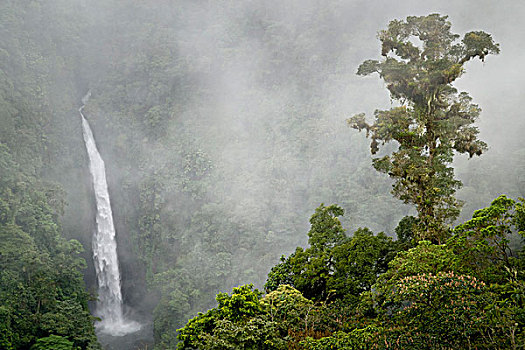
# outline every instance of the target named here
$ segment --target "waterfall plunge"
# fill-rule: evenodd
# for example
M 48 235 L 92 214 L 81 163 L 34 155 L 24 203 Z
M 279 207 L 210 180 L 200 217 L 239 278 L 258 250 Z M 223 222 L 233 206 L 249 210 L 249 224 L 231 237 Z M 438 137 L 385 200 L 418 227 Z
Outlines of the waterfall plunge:
M 109 194 L 107 186 L 104 162 L 98 152 L 92 132 L 89 125 L 82 112 L 85 104 L 90 96 L 90 91 L 82 100 L 83 104 L 79 111 L 82 119 L 83 135 L 89 159 L 89 164 L 96 200 L 96 231 L 93 237 L 93 257 L 98 283 L 98 299 L 96 307 L 96 315 L 103 320 L 97 324 L 97 329 L 101 332 L 115 336 L 119 336 L 138 331 L 141 327 L 137 322 L 126 320 L 123 314 L 122 299 L 116 240 Z

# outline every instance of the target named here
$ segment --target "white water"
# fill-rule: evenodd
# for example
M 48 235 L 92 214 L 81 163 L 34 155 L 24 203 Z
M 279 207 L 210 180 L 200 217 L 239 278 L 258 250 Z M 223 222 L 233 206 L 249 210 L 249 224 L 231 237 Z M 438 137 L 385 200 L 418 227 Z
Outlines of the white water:
M 89 125 L 82 112 L 85 104 L 90 96 L 90 91 L 82 100 L 83 104 L 79 111 L 82 119 L 83 135 L 89 159 L 89 164 L 96 200 L 96 231 L 93 237 L 93 257 L 98 283 L 98 300 L 96 306 L 96 316 L 100 317 L 102 321 L 96 324 L 98 331 L 115 336 L 119 336 L 138 331 L 141 327 L 137 322 L 126 320 L 123 314 L 123 309 L 119 268 L 115 235 L 110 199 L 107 186 L 104 162 L 98 152 L 92 132 Z

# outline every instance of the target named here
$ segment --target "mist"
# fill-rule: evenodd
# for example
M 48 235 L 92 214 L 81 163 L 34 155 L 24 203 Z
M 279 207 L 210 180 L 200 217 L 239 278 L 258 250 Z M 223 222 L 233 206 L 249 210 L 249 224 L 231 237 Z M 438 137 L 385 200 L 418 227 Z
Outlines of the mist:
M 385 1 L 318 0 L 262 1 L 112 1 L 58 0 L 49 2 L 27 1 L 27 6 L 10 4 L 19 18 L 1 18 L 0 58 L 3 46 L 16 46 L 26 55 L 34 54 L 51 61 L 42 77 L 50 81 L 42 94 L 48 117 L 45 131 L 51 135 L 49 156 L 40 174 L 64 187 L 68 204 L 61 219 L 65 237 L 78 239 L 85 248 L 87 290 L 95 290 L 96 280 L 89 246 L 94 227 L 94 204 L 83 146 L 80 120 L 74 112 L 80 105 L 80 98 L 90 89 L 93 95 L 84 108 L 105 162 L 117 234 L 124 300 L 131 314 L 150 323 L 157 318 L 156 333 L 145 336 L 159 340 L 161 330 L 178 328 L 197 313 L 215 305 L 214 294 L 248 282 L 262 289 L 268 270 L 298 246 L 306 246 L 310 216 L 319 205 L 336 203 L 346 210 L 342 220 L 349 236 L 360 226 L 392 236 L 400 219 L 416 211 L 391 196 L 391 179 L 373 170 L 367 138 L 346 126 L 346 119 L 357 113 L 391 108 L 392 104 L 387 89 L 377 75 L 362 78 L 355 74 L 361 61 L 380 58 L 380 43 L 376 36 L 391 20 L 433 13 L 448 15 L 454 34 L 478 29 L 490 33 L 501 48 L 501 54 L 467 64 L 465 73 L 454 85 L 461 91 L 467 91 L 483 111 L 478 122 L 481 137 L 490 147 L 482 157 L 456 156 L 454 163 L 455 173 L 464 185 L 457 195 L 465 204 L 458 222 L 466 219 L 501 193 L 514 198 L 525 196 L 525 122 L 519 104 L 525 98 L 524 29 L 525 4 L 515 1 Z M 24 71 L 37 74 L 31 67 L 20 67 L 13 57 L 2 59 L 2 70 L 10 77 Z M 7 131 L 15 118 L 3 113 L 2 123 Z M 8 131 L 0 133 L 0 142 L 7 143 Z

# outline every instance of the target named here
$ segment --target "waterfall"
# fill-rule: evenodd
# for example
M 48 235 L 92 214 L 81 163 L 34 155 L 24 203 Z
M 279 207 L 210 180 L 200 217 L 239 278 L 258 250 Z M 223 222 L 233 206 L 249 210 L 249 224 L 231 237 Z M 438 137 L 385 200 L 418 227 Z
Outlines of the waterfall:
M 120 277 L 114 226 L 109 194 L 106 180 L 105 165 L 98 151 L 90 126 L 82 112 L 85 104 L 90 96 L 90 91 L 82 100 L 83 105 L 79 110 L 82 119 L 83 135 L 89 160 L 89 165 L 96 201 L 96 231 L 93 237 L 93 257 L 98 283 L 98 298 L 95 314 L 103 320 L 97 324 L 97 330 L 115 336 L 120 336 L 140 330 L 140 325 L 134 321 L 126 320 L 123 314 L 123 308 Z

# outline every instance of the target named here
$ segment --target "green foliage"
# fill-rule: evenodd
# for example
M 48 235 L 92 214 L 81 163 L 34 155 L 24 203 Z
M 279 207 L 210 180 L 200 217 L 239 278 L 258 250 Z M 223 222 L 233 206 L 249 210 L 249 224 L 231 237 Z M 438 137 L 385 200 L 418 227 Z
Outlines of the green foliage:
M 340 57 L 349 57 L 347 40 L 324 43 L 322 32 L 340 32 L 342 23 L 368 24 L 369 18 L 340 18 L 345 1 L 328 6 L 321 1 L 291 22 L 261 4 L 209 3 L 202 7 L 186 2 L 158 4 L 155 9 L 139 1 L 93 1 L 86 7 L 83 1 L 56 0 L 48 3 L 7 0 L 0 4 L 0 251 L 0 349 L 30 348 L 31 344 L 87 348 L 97 348 L 80 272 L 84 267 L 79 243 L 62 237 L 77 237 L 87 243 L 90 203 L 81 183 L 88 182 L 83 148 L 79 147 L 78 100 L 88 84 L 93 87 L 94 97 L 86 108 L 107 161 L 109 180 L 123 189 L 112 193 L 123 245 L 130 244 L 140 261 L 123 263 L 136 279 L 144 267 L 151 294 L 159 295 L 154 324 L 157 349 L 176 347 L 176 330 L 196 311 L 212 307 L 214 293 L 245 281 L 261 281 L 278 254 L 304 242 L 296 233 L 304 230 L 303 220 L 314 205 L 329 198 L 350 210 L 346 220 L 391 232 L 403 210 L 393 208 L 392 199 L 381 195 L 390 184 L 371 174 L 359 155 L 360 141 L 345 134 L 330 116 L 343 114 L 325 99 L 327 88 L 345 78 Z M 377 329 L 353 326 L 367 321 L 348 318 L 361 293 L 368 290 L 399 248 L 385 236 L 360 228 L 351 239 L 345 236 L 339 218 L 343 210 L 321 208 L 312 225 L 310 245 L 274 268 L 267 287 L 272 292 L 262 299 L 247 290 L 220 295 L 227 317 L 219 310 L 203 318 L 200 343 L 209 348 L 286 348 L 307 336 L 327 338 L 319 343 L 342 347 L 362 335 L 367 342 Z M 401 80 L 415 75 L 428 85 L 460 76 L 462 67 L 434 57 L 444 50 L 439 42 L 429 39 L 423 56 L 429 62 L 406 70 L 402 60 L 417 60 L 415 51 L 404 38 L 405 23 L 398 23 L 390 31 L 401 33 L 397 39 L 384 36 L 385 49 L 393 49 L 403 58 L 396 62 L 366 61 L 359 69 L 361 75 L 382 71 L 393 96 L 422 96 L 417 84 Z M 503 265 L 512 267 L 496 280 L 511 279 L 497 288 L 498 297 L 490 315 L 495 334 L 520 335 L 522 321 L 524 254 L 520 261 Z M 458 152 L 479 153 L 484 145 L 475 141 L 477 131 L 457 119 L 472 119 L 478 111 L 466 95 L 458 95 L 447 112 L 464 133 L 454 141 Z M 489 34 L 472 31 L 451 54 L 466 60 L 498 52 Z M 421 131 L 382 126 L 377 135 L 406 140 L 421 151 Z M 457 184 L 448 180 L 447 169 L 437 167 L 442 182 L 435 181 L 431 198 L 448 195 L 442 190 Z M 406 126 L 411 120 L 402 109 L 376 113 L 381 121 L 397 121 Z M 398 236 L 405 250 L 412 237 L 420 239 L 411 222 L 402 222 Z M 426 21 L 411 17 L 407 24 L 430 31 L 444 21 L 432 15 Z M 427 174 L 416 157 L 408 175 L 424 179 Z M 394 163 L 389 157 L 373 161 L 377 169 L 388 173 Z M 317 303 L 280 283 L 299 284 Z M 212 85 L 235 77 L 237 87 L 220 84 L 219 94 Z M 360 129 L 368 127 L 364 115 L 355 120 Z M 207 41 L 217 43 L 211 52 L 200 45 Z M 483 178 L 488 182 L 502 173 L 501 169 Z M 130 301 L 139 288 L 134 288 L 125 288 Z M 406 257 L 406 270 L 419 271 Z M 236 163 L 234 159 L 251 159 L 247 164 Z M 435 260 L 450 261 L 436 252 Z M 370 197 L 380 197 L 379 203 L 371 204 Z M 439 107 L 439 95 L 430 105 Z M 465 259 L 468 253 L 453 251 Z M 66 191 L 51 182 L 59 181 Z
M 415 237 L 419 223 L 418 218 L 411 216 L 404 216 L 401 220 L 395 230 L 397 237 L 398 241 L 403 244 L 407 248 L 412 248 L 415 242 Z
M 309 329 L 309 318 L 310 314 L 314 308 L 314 303 L 310 300 L 304 297 L 297 289 L 285 284 L 280 284 L 277 289 L 264 296 L 261 301 L 271 321 L 277 322 L 289 332 L 296 332 Z
M 420 241 L 416 247 L 401 252 L 391 261 L 387 272 L 380 276 L 376 283 L 374 291 L 363 296 L 360 307 L 366 310 L 373 309 L 385 329 L 381 336 L 393 348 L 419 348 L 426 346 L 433 348 L 514 348 L 523 341 L 523 309 L 524 301 L 523 276 L 520 272 L 518 257 L 508 248 L 508 236 L 517 232 L 521 207 L 515 201 L 501 195 L 493 201 L 491 206 L 475 212 L 472 219 L 456 227 L 453 235 L 446 244 L 436 245 L 428 241 Z M 388 316 L 398 309 L 395 317 Z
M 299 248 L 290 257 L 284 258 L 269 274 L 266 286 L 268 294 L 261 298 L 261 293 L 249 286 L 234 288 L 232 295 L 221 293 L 217 295 L 218 306 L 195 318 L 179 331 L 179 348 L 222 349 L 434 349 L 517 349 L 523 344 L 525 320 L 525 285 L 522 274 L 518 267 L 521 261 L 507 249 L 501 251 L 499 260 L 513 262 L 507 266 L 498 264 L 497 254 L 502 238 L 521 227 L 522 204 L 500 195 L 489 207 L 476 212 L 472 219 L 456 227 L 454 236 L 443 245 L 421 240 L 415 247 L 405 250 L 406 242 L 395 243 L 381 233 L 375 236 L 367 229 L 358 229 L 351 238 L 346 237 L 334 210 L 336 206 L 326 207 L 321 204 L 312 217 L 309 239 L 317 245 L 304 249 Z M 279 281 L 289 280 L 302 287 L 307 273 L 315 269 L 324 272 L 326 299 L 307 298 L 300 290 Z M 491 259 L 485 261 L 483 253 L 488 252 Z M 490 268 L 490 263 L 499 266 L 499 271 Z M 409 229 L 414 218 L 406 218 Z M 468 251 L 471 261 L 467 260 L 464 249 Z M 497 236 L 501 239 L 482 241 Z M 471 240 L 463 241 L 463 236 Z
M 311 228 L 308 234 L 310 247 L 306 249 L 298 247 L 292 255 L 270 270 L 265 287 L 267 292 L 274 290 L 281 284 L 290 284 L 301 292 L 306 298 L 316 301 L 343 299 L 355 302 L 360 293 L 370 289 L 379 274 L 385 272 L 388 262 L 393 259 L 398 248 L 392 239 L 380 232 L 376 237 L 369 229 L 358 229 L 350 239 L 346 236 L 337 215 L 343 215 L 342 209 L 334 205 L 326 207 L 322 204 L 311 217 Z
M 360 294 L 366 291 L 370 291 L 372 287 L 376 282 L 377 277 L 387 271 L 389 262 L 395 257 L 399 249 L 397 244 L 383 233 L 379 233 L 375 235 L 369 230 L 365 228 L 357 230 L 349 241 L 333 249 L 334 252 L 335 268 L 333 275 L 328 284 L 329 289 L 334 291 L 335 296 L 340 299 L 345 299 L 345 301 L 351 305 L 356 303 Z
M 395 293 L 396 287 L 402 279 L 423 274 L 434 274 L 445 272 L 456 271 L 457 267 L 457 258 L 451 249 L 444 245 L 435 245 L 428 241 L 420 241 L 417 246 L 406 251 L 400 251 L 394 259 L 389 263 L 386 272 L 379 276 L 373 288 L 373 292 L 365 293 L 361 299 L 359 307 L 363 313 L 374 315 L 375 314 L 384 315 L 390 313 L 393 306 L 398 306 L 391 296 Z
M 72 117 L 71 110 L 77 104 L 72 74 L 76 67 L 61 54 L 67 45 L 75 41 L 71 36 L 83 25 L 78 21 L 66 35 L 62 30 L 68 26 L 67 19 L 76 9 L 62 1 L 44 5 L 36 2 L 27 3 L 6 0 L 0 4 L 0 32 L 3 39 L 0 64 L 0 349 L 99 349 L 93 326 L 94 320 L 89 313 L 87 303 L 91 297 L 86 293 L 82 273 L 87 263 L 80 256 L 83 249 L 79 241 L 67 239 L 61 224 L 66 205 L 66 191 L 56 182 L 72 175 L 73 162 L 78 153 L 75 147 L 78 143 L 78 134 L 67 129 L 78 121 Z M 82 225 L 78 217 L 75 221 L 75 231 Z M 78 178 L 74 178 L 75 186 L 78 187 Z M 74 138 L 75 142 L 68 144 Z
M 47 337 L 39 338 L 36 342 L 31 348 L 31 350 L 74 350 L 73 343 L 64 338 L 60 336 L 55 335 L 51 335 Z
M 313 251 L 322 252 L 329 250 L 337 245 L 341 244 L 346 238 L 343 227 L 337 217 L 344 215 L 344 210 L 336 205 L 331 205 L 326 207 L 322 203 L 315 211 L 315 212 L 310 219 L 310 223 L 311 227 L 308 233 L 309 240 L 308 241 Z
M 343 210 L 334 204 L 326 208 L 322 203 L 316 210 L 310 219 L 311 227 L 310 231 L 308 232 L 310 248 L 304 250 L 299 247 L 296 250 L 288 259 L 272 269 L 268 277 L 268 281 L 265 287 L 267 291 L 275 290 L 280 284 L 290 284 L 299 290 L 306 298 L 317 300 L 323 300 L 328 297 L 329 291 L 327 282 L 333 272 L 334 267 L 333 248 L 339 245 L 347 239 L 341 224 L 337 216 L 343 215 Z
M 305 350 L 327 350 L 331 349 L 348 350 L 367 350 L 376 348 L 377 335 L 381 330 L 373 326 L 369 326 L 362 329 L 355 329 L 348 333 L 340 331 L 333 334 L 332 335 L 315 340 L 312 338 L 308 338 L 304 341 L 301 344 Z
M 249 319 L 246 323 L 238 324 L 228 320 L 219 320 L 212 334 L 204 334 L 202 338 L 202 342 L 199 346 L 200 349 L 218 350 L 225 349 L 254 349 L 273 350 L 284 349 L 286 346 L 286 340 L 280 335 L 280 328 L 278 324 L 270 321 L 266 318 L 262 317 L 255 317 Z
M 2 268 L 0 274 L 0 295 L 3 324 L 5 328 L 4 346 L 16 348 L 30 345 L 38 335 L 55 334 L 66 336 L 74 341 L 75 345 L 84 348 L 90 344 L 96 344 L 93 326 L 93 320 L 87 309 L 88 296 L 84 290 L 80 269 L 85 265 L 83 260 L 75 256 L 79 251 L 78 242 L 65 242 L 62 238 L 54 237 L 55 241 L 39 241 L 45 244 L 37 245 L 35 239 L 16 225 L 0 225 L 0 264 Z M 51 246 L 52 250 L 44 249 Z
M 381 276 L 381 283 L 388 281 L 397 281 L 401 278 L 407 277 L 424 273 L 436 274 L 440 272 L 452 271 L 456 268 L 456 264 L 457 257 L 449 247 L 445 245 L 437 245 L 433 244 L 429 241 L 420 241 L 417 246 L 406 251 L 399 252 L 395 258 L 389 264 L 387 272 Z
M 204 338 L 203 340 L 204 335 L 213 332 L 217 322 L 221 317 L 222 315 L 219 309 L 215 308 L 203 313 L 199 313 L 199 315 L 188 321 L 184 328 L 178 330 L 179 333 L 177 337 L 180 341 L 177 345 L 177 349 L 192 348 L 192 347 L 197 348 L 203 344 Z
M 506 346 L 514 348 L 519 343 L 523 343 L 525 319 L 523 311 L 525 306 L 525 293 L 523 268 L 524 264 L 523 245 L 522 241 L 519 254 L 512 250 L 509 244 L 511 237 L 519 235 L 523 236 L 523 198 L 517 202 L 505 196 L 501 195 L 493 201 L 489 207 L 475 211 L 472 218 L 464 223 L 457 226 L 454 231 L 454 235 L 447 243 L 454 251 L 458 257 L 458 264 L 467 273 L 489 283 L 494 295 L 494 301 L 488 317 L 491 322 L 487 327 L 491 333 L 489 338 L 496 339 L 505 339 Z
M 218 306 L 190 320 L 184 328 L 179 329 L 177 349 L 188 349 L 192 348 L 207 349 L 282 349 L 285 343 L 278 324 L 268 318 L 267 307 L 273 307 L 260 301 L 261 293 L 250 285 L 245 285 L 234 289 L 231 295 L 224 293 L 218 293 L 217 298 Z
M 293 285 L 294 281 L 291 260 L 283 255 L 280 259 L 280 263 L 272 267 L 269 273 L 265 284 L 265 288 L 266 292 L 276 291 L 280 285 Z
M 234 289 L 232 295 L 221 293 L 217 295 L 218 306 L 190 320 L 184 328 L 179 329 L 178 342 L 178 349 L 188 349 L 192 348 L 207 349 L 303 349 L 300 343 L 308 337 L 332 334 L 330 330 L 337 329 L 334 325 L 334 318 L 341 318 L 342 312 L 323 304 L 315 305 L 312 301 L 307 299 L 296 289 L 288 285 L 281 285 L 276 289 L 260 299 L 260 293 L 249 286 L 242 286 Z M 361 333 L 357 331 L 352 333 L 352 340 L 363 339 L 365 335 L 358 337 Z
M 406 277 L 400 280 L 392 292 L 392 300 L 404 305 L 394 314 L 391 332 L 388 336 L 393 337 L 390 341 L 395 348 L 418 349 L 423 347 L 435 349 L 462 348 L 476 347 L 487 341 L 482 337 L 487 328 L 487 310 L 491 301 L 485 283 L 467 275 L 458 275 L 452 272 L 441 272 L 435 275 L 423 273 L 415 276 Z
M 57 242 L 46 242 L 48 246 L 58 244 L 54 250 L 50 252 L 37 245 L 35 239 L 15 225 L 0 225 L 0 288 L 0 303 L 2 323 L 5 330 L 2 341 L 7 348 L 17 348 L 31 345 L 39 335 L 56 334 L 69 338 L 77 346 L 83 348 L 96 345 L 92 318 L 87 309 L 87 301 L 89 297 L 84 290 L 80 267 L 86 264 L 79 258 L 74 256 L 78 251 L 78 242 L 65 242 L 57 237 Z
M 371 154 L 377 154 L 380 145 L 392 141 L 397 141 L 399 148 L 390 155 L 373 159 L 375 170 L 388 174 L 394 181 L 392 194 L 405 202 L 416 206 L 419 220 L 416 238 L 444 242 L 449 233 L 446 225 L 458 217 L 461 204 L 454 197 L 455 191 L 461 186 L 461 182 L 455 179 L 453 170 L 450 166 L 454 152 L 480 155 L 486 148 L 486 144 L 477 139 L 478 129 L 472 125 L 479 115 L 480 109 L 465 92 L 458 93 L 451 84 L 464 72 L 463 65 L 468 61 L 477 57 L 484 61 L 486 55 L 499 53 L 499 47 L 486 32 L 469 32 L 460 43 L 456 42 L 459 36 L 450 32 L 451 25 L 446 16 L 432 15 L 417 17 L 407 17 L 406 21 L 392 20 L 387 29 L 379 33 L 384 59 L 380 61 L 368 60 L 361 64 L 356 74 L 367 75 L 377 72 L 386 83 L 392 99 L 400 102 L 401 106 L 386 110 L 375 110 L 375 124 L 368 124 L 362 113 L 348 120 L 350 126 L 360 131 L 366 129 L 367 137 L 371 137 Z
M 257 289 L 253 290 L 253 285 L 245 285 L 233 289 L 231 296 L 226 293 L 219 293 L 216 298 L 218 306 L 225 318 L 235 322 L 245 320 L 248 318 L 261 314 L 263 311 L 260 301 L 261 293 Z
M 77 255 L 83 250 L 78 241 L 66 241 L 60 235 L 52 199 L 43 185 L 31 177 L 26 177 L 24 187 L 16 182 L 5 181 L 0 183 L 0 191 L 14 195 L 4 197 L 9 211 L 7 216 L 11 218 L 0 224 L 0 297 L 6 337 L 2 341 L 9 347 L 16 348 L 31 345 L 39 335 L 54 334 L 65 336 L 74 341 L 75 345 L 84 348 L 90 344 L 96 344 L 93 326 L 93 320 L 87 309 L 87 301 L 89 297 L 84 290 L 81 271 L 85 268 L 85 261 Z
M 525 199 L 521 198 L 520 198 L 518 203 L 516 203 L 514 219 L 514 224 L 519 231 L 519 234 L 523 237 L 525 237 Z
M 249 281 L 260 283 L 280 255 L 304 243 L 304 218 L 320 203 L 329 199 L 351 209 L 347 222 L 390 230 L 403 214 L 395 199 L 382 195 L 391 184 L 370 170 L 361 151 L 348 156 L 348 149 L 362 150 L 363 142 L 355 137 L 349 138 L 346 130 L 333 120 L 333 115 L 342 115 L 327 98 L 328 74 L 339 82 L 343 75 L 333 74 L 347 68 L 341 57 L 347 54 L 348 42 L 338 41 L 328 48 L 324 39 L 327 23 L 335 30 L 340 27 L 329 20 L 337 15 L 341 23 L 352 23 L 341 17 L 337 8 L 319 3 L 307 4 L 313 8 L 297 21 L 288 21 L 275 12 L 269 3 L 208 3 L 198 7 L 188 2 L 163 3 L 153 8 L 136 1 L 131 3 L 97 1 L 88 8 L 101 7 L 105 18 L 92 27 L 96 49 L 87 53 L 93 70 L 99 72 L 89 81 L 93 94 L 84 111 L 90 120 L 108 170 L 108 180 L 122 189 L 111 193 L 120 237 L 133 251 L 140 258 L 121 262 L 133 272 L 131 288 L 126 285 L 126 270 L 123 275 L 123 287 L 130 297 L 137 292 L 136 284 L 149 286 L 147 293 L 160 296 L 154 312 L 157 348 L 173 347 L 174 331 L 199 311 L 212 307 L 215 293 Z M 382 196 L 382 205 L 372 204 L 371 197 Z M 147 283 L 136 282 L 143 268 Z M 202 44 L 218 42 L 204 52 Z M 208 18 L 200 24 L 190 18 Z
M 509 244 L 509 238 L 519 232 L 523 213 L 523 202 L 517 202 L 503 195 L 495 199 L 489 207 L 475 211 L 472 218 L 454 229 L 454 236 L 450 238 L 447 244 L 455 251 L 461 261 L 461 265 L 472 275 L 491 283 L 505 283 L 505 271 L 512 271 L 517 269 L 517 254 L 511 251 Z

